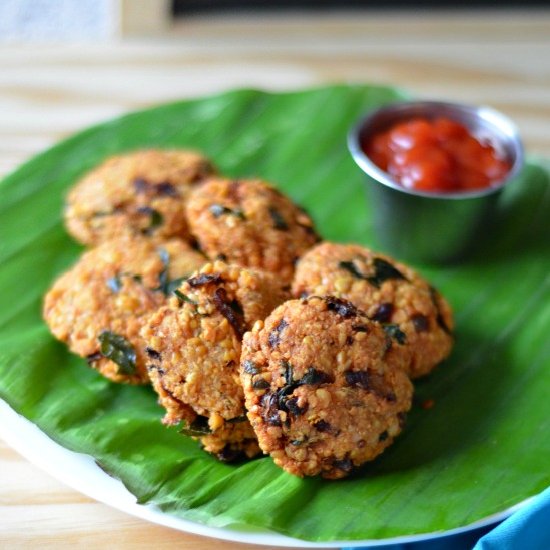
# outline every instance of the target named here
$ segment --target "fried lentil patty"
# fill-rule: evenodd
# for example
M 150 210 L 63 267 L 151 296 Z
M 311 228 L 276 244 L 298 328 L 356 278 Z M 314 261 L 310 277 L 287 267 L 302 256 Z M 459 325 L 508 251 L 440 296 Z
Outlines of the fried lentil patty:
M 70 234 L 81 243 L 91 245 L 127 234 L 144 234 L 162 239 L 177 237 L 188 240 L 189 236 L 184 210 L 185 202 L 191 188 L 215 171 L 208 159 L 199 153 L 183 150 L 153 150 L 136 151 L 112 157 L 83 177 L 71 190 L 67 198 L 65 213 L 65 223 Z
M 87 359 L 91 366 L 97 369 L 106 377 L 116 382 L 148 383 L 143 342 L 139 335 L 145 317 L 165 302 L 171 282 L 187 276 L 205 262 L 204 257 L 179 239 L 155 244 L 148 239 L 135 237 L 106 242 L 84 253 L 76 264 L 59 278 L 45 296 L 43 312 L 44 318 L 54 336 L 67 344 L 71 351 Z
M 293 275 L 295 262 L 304 252 L 318 241 L 311 218 L 288 198 L 267 183 L 259 180 L 244 180 L 212 179 L 192 192 L 187 203 L 187 216 L 191 232 L 206 255 L 213 259 L 219 258 L 240 265 L 260 268 L 278 275 L 282 281 L 289 282 Z
M 432 369 L 449 355 L 453 344 L 453 320 L 450 306 L 442 296 L 413 270 L 387 256 L 379 254 L 359 245 L 324 242 L 307 251 L 298 263 L 292 288 L 293 296 L 322 295 L 333 295 L 350 301 L 359 308 L 365 311 L 370 318 L 386 325 L 387 330 L 392 331 L 404 341 L 411 350 L 411 360 L 407 368 L 409 375 L 413 378 L 428 374 Z
M 274 459 L 275 463 L 294 475 L 303 476 L 321 475 L 332 479 L 346 476 L 356 467 L 380 454 L 401 431 L 405 413 L 410 409 L 413 389 L 411 382 L 403 369 L 393 364 L 392 356 L 388 354 L 388 338 L 380 324 L 370 321 L 368 317 L 349 302 L 332 297 L 313 297 L 306 299 L 288 301 L 273 311 L 264 322 L 259 321 L 244 337 L 240 372 L 250 421 L 258 437 L 260 448 Z
M 243 439 L 241 448 L 249 457 L 258 452 L 255 437 L 245 417 L 244 398 L 238 372 L 242 336 L 256 320 L 264 318 L 289 296 L 272 274 L 218 261 L 204 266 L 181 285 L 168 304 L 152 314 L 141 332 L 149 357 L 148 367 L 153 386 L 159 396 L 159 402 L 167 411 L 163 421 L 167 424 L 186 423 L 190 434 L 198 436 L 207 451 L 219 454 L 224 452 L 225 444 L 231 444 L 232 452 L 239 450 L 239 436 Z

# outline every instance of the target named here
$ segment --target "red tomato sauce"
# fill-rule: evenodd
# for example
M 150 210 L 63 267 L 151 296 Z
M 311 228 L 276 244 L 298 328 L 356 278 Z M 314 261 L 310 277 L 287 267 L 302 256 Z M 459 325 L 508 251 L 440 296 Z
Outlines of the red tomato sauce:
M 489 186 L 503 179 L 511 168 L 511 163 L 501 156 L 490 143 L 476 139 L 466 127 L 448 118 L 437 118 L 433 120 L 418 118 L 414 118 L 407 121 L 398 123 L 387 130 L 375 135 L 363 145 L 363 150 L 376 165 L 389 174 L 404 187 L 431 192 L 454 192 L 478 190 Z

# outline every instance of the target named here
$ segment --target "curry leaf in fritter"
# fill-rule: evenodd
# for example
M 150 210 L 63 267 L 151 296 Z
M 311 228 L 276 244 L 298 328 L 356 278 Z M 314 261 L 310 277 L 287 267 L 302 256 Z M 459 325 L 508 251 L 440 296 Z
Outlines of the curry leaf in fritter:
M 282 230 L 287 230 L 290 228 L 286 222 L 279 211 L 272 207 L 269 208 L 269 213 L 272 219 L 275 229 Z
M 118 365 L 118 373 L 128 375 L 136 374 L 136 352 L 133 346 L 127 339 L 120 335 L 106 330 L 101 332 L 98 338 L 100 343 L 100 352 L 102 356 L 112 361 Z
M 355 264 L 351 261 L 340 261 L 338 265 L 341 268 L 347 270 L 350 274 L 351 272 L 352 276 L 358 279 L 366 280 L 366 278 L 358 269 Z
M 157 210 L 148 206 L 138 208 L 138 212 L 149 216 L 149 226 L 143 229 L 141 233 L 149 234 L 163 223 L 164 219 L 161 213 Z
M 377 257 L 373 259 L 373 264 L 375 272 L 373 276 L 367 276 L 362 273 L 352 261 L 343 261 L 339 262 L 338 266 L 343 269 L 347 270 L 355 278 L 368 281 L 371 284 L 377 288 L 379 288 L 383 282 L 390 279 L 407 280 L 405 276 L 396 268 L 391 264 L 385 260 Z
M 209 208 L 209 210 L 216 219 L 225 214 L 228 215 L 232 215 L 244 221 L 246 218 L 243 211 L 240 209 L 232 209 L 219 204 L 212 204 Z
M 374 258 L 373 262 L 375 270 L 374 276 L 369 277 L 365 278 L 375 287 L 379 288 L 384 281 L 391 279 L 403 280 L 407 280 L 405 276 L 396 268 L 391 264 L 385 260 L 381 258 Z
M 390 337 L 395 340 L 400 344 L 404 345 L 406 342 L 406 334 L 402 331 L 398 325 L 394 324 L 384 324 L 383 328 L 386 334 Z
M 157 250 L 163 264 L 163 267 L 158 276 L 158 286 L 152 290 L 163 292 L 166 296 L 170 296 L 188 277 L 181 277 L 171 280 L 169 277 L 169 270 L 170 258 L 168 252 L 164 249 Z
M 196 305 L 196 302 L 191 299 L 186 295 L 180 291 L 176 289 L 172 291 L 174 295 L 175 294 L 178 299 L 178 302 L 180 306 L 184 303 L 189 303 L 195 305 Z
M 184 435 L 191 436 L 202 436 L 207 435 L 211 433 L 208 423 L 208 418 L 201 416 L 197 416 L 189 425 L 184 427 L 180 429 L 180 433 Z

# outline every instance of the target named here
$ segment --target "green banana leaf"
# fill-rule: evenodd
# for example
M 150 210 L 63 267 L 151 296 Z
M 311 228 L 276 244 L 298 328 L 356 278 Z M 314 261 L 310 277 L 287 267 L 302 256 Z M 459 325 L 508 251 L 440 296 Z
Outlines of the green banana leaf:
M 548 402 L 550 383 L 550 249 L 550 188 L 548 168 L 542 160 L 529 162 L 519 180 L 505 191 L 495 233 L 482 240 L 478 251 L 468 262 L 448 267 L 415 266 L 448 297 L 456 312 L 457 342 L 452 357 L 429 377 L 418 382 L 416 401 L 403 434 L 385 453 L 348 480 L 297 479 L 276 467 L 268 456 L 240 465 L 224 465 L 200 450 L 197 443 L 160 424 L 162 413 L 151 388 L 117 386 L 100 377 L 50 336 L 40 316 L 42 296 L 57 275 L 75 261 L 82 249 L 65 234 L 61 219 L 64 192 L 78 177 L 108 156 L 131 148 L 180 146 L 200 149 L 213 158 L 221 171 L 231 176 L 258 176 L 274 182 L 311 212 L 324 238 L 376 246 L 362 176 L 346 150 L 345 139 L 349 126 L 368 109 L 403 98 L 405 94 L 392 88 L 342 85 L 282 94 L 243 90 L 149 109 L 88 129 L 34 158 L 0 183 L 0 397 L 65 448 L 92 455 L 107 472 L 121 480 L 141 503 L 153 503 L 167 513 L 219 527 L 261 528 L 312 541 L 372 539 L 432 532 L 460 527 L 505 509 L 542 490 L 550 483 L 550 418 Z M 430 410 L 420 406 L 426 399 L 435 401 Z

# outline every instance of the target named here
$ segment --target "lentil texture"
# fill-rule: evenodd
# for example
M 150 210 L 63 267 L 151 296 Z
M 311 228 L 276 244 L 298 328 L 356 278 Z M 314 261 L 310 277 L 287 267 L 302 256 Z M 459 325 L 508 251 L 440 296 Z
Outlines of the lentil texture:
M 258 268 L 274 273 L 284 282 L 290 282 L 294 273 L 294 264 L 301 255 L 319 240 L 310 217 L 289 199 L 269 184 L 259 180 L 245 180 L 211 179 L 200 187 L 196 188 L 190 196 L 187 205 L 187 214 L 191 231 L 204 253 L 212 259 L 221 258 L 231 263 Z
M 451 308 L 445 299 L 411 268 L 387 256 L 379 254 L 359 245 L 323 242 L 307 252 L 298 263 L 292 288 L 293 296 L 331 295 L 348 300 L 367 313 L 370 319 L 384 324 L 389 334 L 405 343 L 410 350 L 410 359 L 405 369 L 413 379 L 427 374 L 450 354 L 453 343 L 453 321 Z
M 264 322 L 260 321 L 244 337 L 240 372 L 250 421 L 258 437 L 259 444 L 264 453 L 270 454 L 276 464 L 295 475 L 306 476 L 321 475 L 326 478 L 334 479 L 347 476 L 357 467 L 379 455 L 402 430 L 405 413 L 410 409 L 413 390 L 411 382 L 402 368 L 391 359 L 396 357 L 388 353 L 387 336 L 382 327 L 348 302 L 330 297 L 313 297 L 306 299 L 288 301 L 273 311 Z
M 218 261 L 206 264 L 179 287 L 178 292 L 168 303 L 151 315 L 141 333 L 150 351 L 149 372 L 153 385 L 159 396 L 159 402 L 167 411 L 163 422 L 167 424 L 176 424 L 182 421 L 191 429 L 198 416 L 205 417 L 206 427 L 204 434 L 190 434 L 198 437 L 207 451 L 220 454 L 228 443 L 231 453 L 242 449 L 248 457 L 258 452 L 257 444 L 251 444 L 255 437 L 245 416 L 244 397 L 239 378 L 239 365 L 242 335 L 256 320 L 264 318 L 289 296 L 273 276 L 267 273 Z
M 71 190 L 66 198 L 65 221 L 68 232 L 78 241 L 84 244 L 93 245 L 112 238 L 119 238 L 125 234 L 142 234 L 162 239 L 177 237 L 187 240 L 189 236 L 184 209 L 185 202 L 191 189 L 215 171 L 210 161 L 199 153 L 183 150 L 140 150 L 108 158 L 105 162 L 85 175 Z
M 90 365 L 114 382 L 148 383 L 146 368 L 147 359 L 139 332 L 147 315 L 154 311 L 166 301 L 166 296 L 160 287 L 162 282 L 188 276 L 191 272 L 204 263 L 204 257 L 180 240 L 172 240 L 155 244 L 148 239 L 135 237 L 106 242 L 84 253 L 74 266 L 58 278 L 45 296 L 43 311 L 44 318 L 54 336 L 67 344 L 71 351 L 87 359 Z M 107 357 L 117 357 L 117 353 L 130 361 L 116 363 Z

